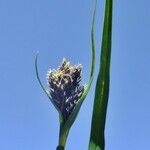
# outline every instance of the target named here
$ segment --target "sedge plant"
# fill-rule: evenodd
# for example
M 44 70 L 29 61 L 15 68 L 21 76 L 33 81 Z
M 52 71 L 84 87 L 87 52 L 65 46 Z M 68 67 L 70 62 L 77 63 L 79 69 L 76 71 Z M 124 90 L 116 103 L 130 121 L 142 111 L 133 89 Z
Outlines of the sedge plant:
M 64 150 L 65 148 L 66 142 L 70 129 L 74 122 L 78 114 L 82 104 L 86 97 L 88 93 L 92 83 L 94 75 L 95 60 L 95 56 L 94 35 L 94 24 L 95 12 L 94 10 L 92 25 L 91 36 L 92 54 L 91 69 L 90 78 L 88 83 L 87 86 L 80 85 L 81 77 L 81 73 L 82 65 L 76 65 L 72 66 L 69 61 L 68 61 L 64 58 L 61 64 L 57 69 L 49 70 L 47 75 L 47 79 L 49 88 L 47 91 L 45 87 L 42 83 L 39 76 L 38 67 L 38 53 L 36 56 L 35 62 L 36 76 L 39 83 L 42 89 L 59 113 L 59 121 L 60 125 L 59 134 L 58 146 L 57 146 L 56 150 Z M 95 8 L 96 10 L 96 6 L 95 4 Z
M 81 78 L 82 64 L 75 65 L 71 65 L 69 61 L 64 58 L 60 66 L 56 69 L 50 69 L 47 74 L 48 89 L 46 89 L 40 79 L 38 69 L 38 54 L 36 55 L 35 64 L 36 76 L 39 83 L 42 89 L 57 110 L 59 114 L 59 121 L 60 125 L 58 145 L 56 146 L 56 150 L 65 150 L 66 141 L 71 127 L 75 121 L 80 109 L 82 104 L 86 97 L 89 91 L 94 77 L 95 59 L 95 51 L 94 32 L 95 16 L 96 12 L 97 0 L 96 0 L 92 19 L 91 38 L 91 49 L 92 51 L 91 58 L 92 56 L 90 77 L 87 86 L 80 85 Z M 100 68 L 97 80 L 93 112 L 90 141 L 89 144 L 89 150 L 104 150 L 104 134 L 106 114 L 107 106 L 109 91 L 109 75 L 110 65 L 111 43 L 111 37 L 112 15 L 112 0 L 106 0 L 105 14 L 103 34 L 100 63 Z

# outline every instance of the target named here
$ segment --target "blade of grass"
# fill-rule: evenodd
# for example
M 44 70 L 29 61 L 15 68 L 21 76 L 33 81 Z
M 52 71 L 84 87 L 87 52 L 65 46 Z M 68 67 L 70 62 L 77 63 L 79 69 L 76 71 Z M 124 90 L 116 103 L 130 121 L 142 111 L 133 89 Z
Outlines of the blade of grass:
M 47 91 L 40 79 L 38 69 L 38 54 L 37 52 L 35 59 L 35 66 L 36 76 L 39 83 L 42 89 L 46 95 L 53 104 L 55 108 L 56 108 L 60 115 L 60 118 L 62 118 L 62 115 L 60 111 L 53 101 L 52 100 L 51 96 L 50 95 Z
M 86 97 L 88 93 L 92 83 L 94 76 L 95 62 L 95 50 L 94 35 L 94 29 L 95 19 L 96 7 L 96 3 L 95 5 L 94 12 L 92 17 L 92 21 L 91 36 L 91 40 L 92 54 L 92 59 L 91 68 L 90 79 L 86 88 L 83 94 L 75 108 L 75 109 L 68 121 L 68 122 L 70 125 L 69 121 L 70 123 L 71 119 L 75 117 L 76 119 L 77 114 L 75 112 L 79 113 L 78 112 L 77 110 L 79 110 L 82 103 Z
M 92 21 L 91 36 L 91 43 L 92 55 L 91 70 L 90 75 L 90 79 L 86 88 L 83 94 L 75 108 L 71 115 L 67 121 L 64 125 L 62 125 L 60 136 L 60 140 L 59 145 L 57 148 L 59 148 L 59 146 L 63 146 L 60 148 L 64 147 L 64 146 L 66 142 L 67 137 L 70 129 L 76 118 L 78 114 L 82 104 L 88 93 L 92 83 L 94 77 L 95 61 L 95 50 L 94 35 L 94 29 L 95 19 L 96 7 L 96 3 L 95 3 L 93 16 L 92 17 Z M 97 0 L 96 1 L 97 3 Z
M 99 72 L 97 80 L 96 87 L 94 103 L 92 121 L 91 128 L 91 132 L 89 146 L 89 150 L 104 150 L 105 148 L 105 137 L 104 135 L 106 118 L 107 108 L 109 93 L 109 87 L 110 73 L 110 69 L 111 51 L 111 47 L 112 27 L 112 14 L 113 4 L 113 0 L 106 0 L 105 7 L 105 13 L 104 22 L 103 33 L 101 50 L 100 65 Z

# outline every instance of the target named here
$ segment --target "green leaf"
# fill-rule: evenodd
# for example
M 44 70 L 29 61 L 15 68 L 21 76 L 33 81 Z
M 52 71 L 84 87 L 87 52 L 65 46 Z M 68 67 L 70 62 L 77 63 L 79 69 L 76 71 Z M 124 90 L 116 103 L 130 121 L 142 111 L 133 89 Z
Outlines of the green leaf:
M 52 99 L 50 95 L 46 90 L 46 89 L 42 83 L 40 79 L 38 69 L 38 64 L 37 66 L 38 62 L 38 54 L 37 52 L 35 59 L 35 64 L 36 76 L 39 83 L 42 89 L 46 95 L 55 107 L 59 113 L 60 115 L 60 119 L 62 119 L 62 114 L 59 109 L 55 104 Z
M 59 142 L 59 146 L 58 144 L 57 149 L 64 149 L 66 142 L 69 131 L 76 118 L 78 114 L 82 104 L 88 93 L 92 83 L 94 75 L 95 61 L 95 51 L 94 34 L 94 29 L 95 17 L 96 7 L 96 3 L 95 5 L 92 21 L 91 38 L 92 54 L 91 71 L 90 75 L 90 79 L 86 88 L 85 89 L 85 90 L 82 96 L 77 104 L 74 109 L 72 113 L 66 122 L 63 121 L 63 118 L 61 113 L 55 104 L 52 100 L 50 95 L 49 94 L 46 90 L 41 81 L 39 76 L 37 64 L 38 58 L 38 54 L 36 55 L 35 64 L 36 74 L 38 81 L 40 85 L 43 90 L 55 107 L 59 112 L 60 116 L 60 129 Z
M 92 83 L 94 75 L 95 61 L 95 50 L 94 35 L 94 29 L 95 17 L 96 9 L 96 5 L 95 3 L 94 14 L 93 12 L 92 22 L 91 37 L 92 57 L 91 68 L 90 79 L 86 88 L 82 96 L 77 104 L 74 109 L 72 113 L 66 122 L 62 125 L 61 130 L 60 137 L 60 141 L 59 145 L 65 145 L 68 134 L 70 129 L 76 118 L 78 114 L 82 104 L 88 93 Z
M 109 94 L 109 86 L 110 74 L 110 70 L 111 50 L 111 46 L 112 26 L 112 14 L 113 0 L 106 0 L 105 9 L 104 25 L 103 32 L 102 44 L 101 48 L 100 67 L 96 85 L 95 97 L 94 102 L 93 112 L 91 128 L 91 133 L 90 137 L 89 150 L 98 150 L 96 149 L 104 150 L 105 148 L 105 139 L 104 135 L 106 118 L 107 107 Z
M 88 93 L 92 83 L 94 76 L 95 60 L 95 50 L 94 35 L 94 30 L 95 18 L 96 8 L 96 4 L 94 10 L 94 11 L 92 19 L 92 23 L 91 36 L 92 53 L 92 57 L 91 70 L 90 79 L 86 88 L 83 94 L 75 108 L 72 114 L 69 118 L 66 124 L 69 126 L 69 125 L 71 126 L 77 116 L 78 113 L 80 109 L 82 103 L 86 97 Z

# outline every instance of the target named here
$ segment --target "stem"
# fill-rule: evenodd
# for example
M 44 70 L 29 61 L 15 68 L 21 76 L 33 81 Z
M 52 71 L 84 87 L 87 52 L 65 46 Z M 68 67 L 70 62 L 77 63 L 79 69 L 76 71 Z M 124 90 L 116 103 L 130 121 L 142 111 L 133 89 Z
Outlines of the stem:
M 57 146 L 56 150 L 64 150 L 64 147 L 58 146 Z
M 69 131 L 69 129 L 67 130 L 63 130 L 64 124 L 63 120 L 60 120 L 60 124 L 59 137 L 59 143 L 56 149 L 57 150 L 65 150 L 65 147 L 68 135 Z

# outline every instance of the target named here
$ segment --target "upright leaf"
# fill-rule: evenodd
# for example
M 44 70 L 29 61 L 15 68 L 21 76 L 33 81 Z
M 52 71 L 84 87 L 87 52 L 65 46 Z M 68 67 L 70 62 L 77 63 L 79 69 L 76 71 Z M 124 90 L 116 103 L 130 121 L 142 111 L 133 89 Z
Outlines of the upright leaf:
M 64 150 L 65 148 L 65 146 L 68 134 L 69 134 L 69 131 L 76 118 L 78 114 L 82 104 L 88 93 L 92 83 L 94 75 L 95 61 L 95 53 L 94 36 L 94 22 L 95 18 L 96 4 L 95 7 L 92 20 L 91 38 L 91 43 L 92 57 L 91 68 L 90 77 L 87 87 L 85 89 L 83 94 L 79 100 L 79 101 L 76 105 L 72 113 L 66 122 L 64 122 L 62 115 L 58 108 L 52 100 L 51 96 L 50 96 L 49 92 L 47 92 L 45 88 L 40 79 L 38 71 L 38 54 L 36 55 L 35 64 L 36 75 L 39 83 L 41 87 L 44 92 L 48 97 L 54 105 L 58 111 L 60 116 L 60 126 L 59 141 L 58 145 L 56 149 L 59 150 Z
M 104 135 L 106 118 L 107 107 L 109 94 L 109 86 L 110 74 L 110 70 L 111 50 L 111 46 L 112 26 L 112 16 L 113 0 L 106 0 L 105 7 L 105 13 L 104 22 L 103 33 L 101 50 L 100 65 L 99 72 L 97 80 L 96 87 L 94 103 L 92 120 L 91 129 L 90 141 L 89 146 L 89 150 L 104 150 L 105 148 L 105 139 Z
M 92 57 L 91 68 L 90 75 L 90 79 L 86 88 L 82 96 L 76 106 L 73 112 L 69 118 L 66 123 L 61 125 L 60 134 L 60 138 L 59 145 L 57 148 L 58 150 L 59 146 L 63 146 L 64 146 L 66 142 L 67 137 L 70 129 L 76 118 L 78 114 L 82 104 L 88 93 L 92 83 L 94 77 L 95 61 L 95 50 L 94 35 L 94 29 L 95 19 L 96 7 L 96 3 L 95 5 L 94 12 L 92 17 L 92 21 L 91 36 L 91 43 Z

